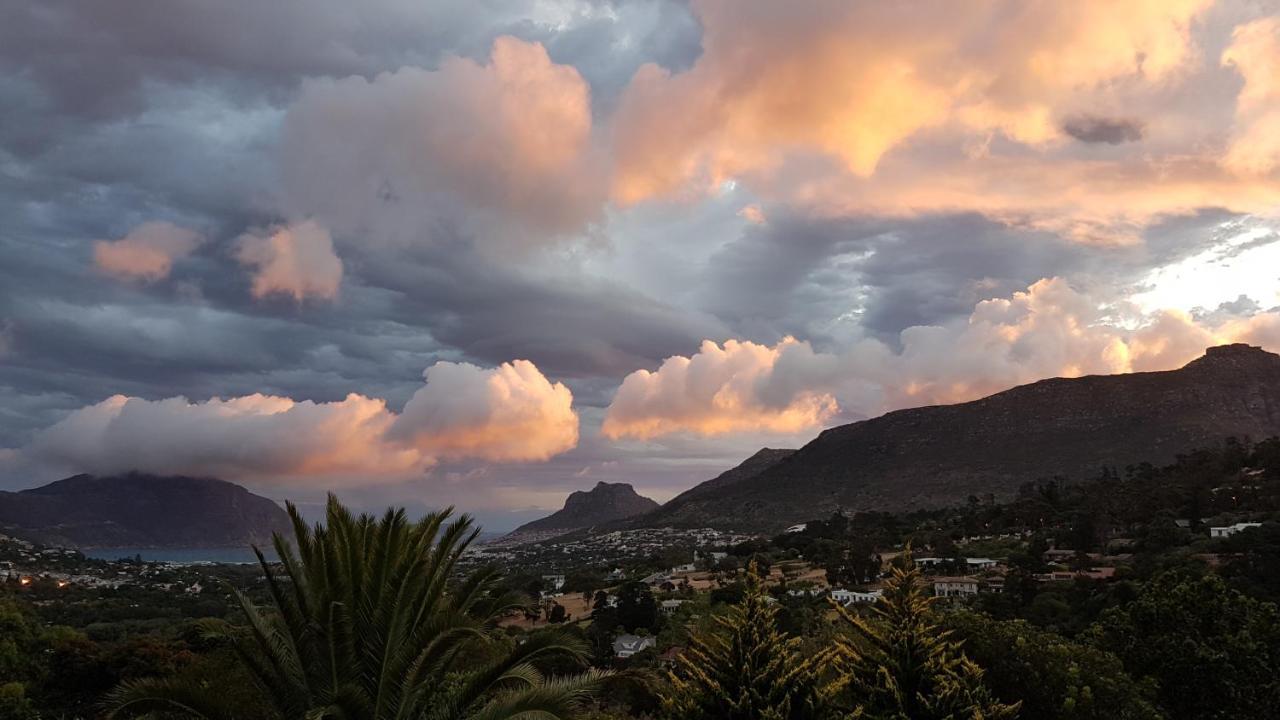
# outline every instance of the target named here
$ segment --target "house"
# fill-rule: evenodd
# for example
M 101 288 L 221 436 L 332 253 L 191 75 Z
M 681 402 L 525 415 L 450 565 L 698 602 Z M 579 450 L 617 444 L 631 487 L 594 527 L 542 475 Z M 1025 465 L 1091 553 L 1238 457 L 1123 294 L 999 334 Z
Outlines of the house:
M 970 570 L 982 570 L 994 568 L 998 565 L 996 560 L 988 558 L 966 558 L 965 562 Z
M 1227 538 L 1246 529 L 1260 527 L 1262 523 L 1252 522 L 1238 522 L 1233 525 L 1221 527 L 1210 527 L 1210 536 L 1214 538 Z
M 656 639 L 652 637 L 642 637 L 630 634 L 624 634 L 619 636 L 613 641 L 612 646 L 615 658 L 626 659 L 631 657 L 637 653 L 656 646 Z
M 682 605 L 688 601 L 677 599 L 662 600 L 660 604 L 660 609 L 663 614 L 669 615 L 674 613 Z
M 880 599 L 883 594 L 883 590 L 876 590 L 868 592 L 863 592 L 840 589 L 836 589 L 831 591 L 830 597 L 836 602 L 844 606 L 855 604 L 864 604 L 873 603 Z
M 971 577 L 939 577 L 934 580 L 934 595 L 940 597 L 960 597 L 976 595 L 978 591 L 978 579 Z
M 542 580 L 554 591 L 558 591 L 562 589 L 565 583 L 565 575 L 543 575 Z
M 607 580 L 615 581 L 624 579 L 626 575 L 622 568 L 614 568 L 607 576 Z
M 650 575 L 642 579 L 641 582 L 646 585 L 653 586 L 659 585 L 667 581 L 669 577 L 666 573 L 658 572 Z
M 804 532 L 807 528 L 807 523 L 803 523 L 790 526 L 785 531 L 785 533 L 790 534 L 799 533 Z
M 694 563 L 686 563 L 684 564 L 676 565 L 670 569 L 669 574 L 694 572 L 696 568 Z

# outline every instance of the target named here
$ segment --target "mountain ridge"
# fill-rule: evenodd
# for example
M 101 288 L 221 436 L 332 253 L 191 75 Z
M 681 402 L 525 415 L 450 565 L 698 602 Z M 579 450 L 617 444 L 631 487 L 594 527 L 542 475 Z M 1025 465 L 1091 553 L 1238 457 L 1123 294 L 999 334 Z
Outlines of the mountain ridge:
M 286 512 L 274 502 L 233 483 L 217 479 L 182 476 L 160 476 L 134 472 L 104 477 L 82 474 L 18 492 L 0 492 L 0 532 L 47 544 L 82 548 L 109 547 L 199 548 L 240 546 L 269 543 L 272 532 L 289 532 L 290 524 Z
M 632 485 L 625 483 L 609 483 L 600 481 L 589 491 L 573 491 L 567 498 L 563 508 L 543 518 L 526 523 L 512 532 L 507 538 L 547 536 L 614 522 L 651 512 L 660 506 L 657 502 L 636 493 Z
M 1234 436 L 1259 440 L 1280 434 L 1280 356 L 1252 346 L 1236 344 L 1209 348 L 1203 356 L 1176 370 L 1040 380 L 964 403 L 895 410 L 878 417 L 825 430 L 808 444 L 754 473 L 739 472 L 735 482 L 718 482 L 725 474 L 689 490 L 658 511 L 632 521 L 635 526 L 705 526 L 738 530 L 773 531 L 836 511 L 925 509 L 964 501 L 971 495 L 1009 497 L 1021 483 L 1053 476 L 1081 479 L 1106 467 L 1171 460 L 1177 454 Z

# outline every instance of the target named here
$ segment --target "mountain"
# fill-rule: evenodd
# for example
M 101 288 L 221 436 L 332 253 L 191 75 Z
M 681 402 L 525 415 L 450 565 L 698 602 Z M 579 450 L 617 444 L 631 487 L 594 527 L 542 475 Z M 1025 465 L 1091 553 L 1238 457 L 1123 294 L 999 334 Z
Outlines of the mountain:
M 598 482 L 590 491 L 575 491 L 569 495 L 562 509 L 544 518 L 524 524 L 515 530 L 509 537 L 533 538 L 537 536 L 548 537 L 570 531 L 604 524 L 648 513 L 658 508 L 659 504 L 651 499 L 638 495 L 630 484 Z
M 232 483 L 209 478 L 165 477 L 132 473 L 110 477 L 79 475 L 21 492 L 0 492 L 0 532 L 40 542 L 71 547 L 227 547 L 269 542 L 272 531 L 287 532 L 291 526 L 285 512 L 274 502 Z
M 627 525 L 633 527 L 648 527 L 690 524 L 687 508 L 691 508 L 693 519 L 700 514 L 699 500 L 715 496 L 717 492 L 763 473 L 797 451 L 793 449 L 781 449 L 763 448 L 738 465 L 712 479 L 703 482 L 673 498 L 659 508 L 645 515 L 633 518 Z M 691 524 L 697 524 L 696 519 Z
M 636 521 L 645 525 L 698 526 L 769 532 L 835 511 L 904 510 L 936 507 L 965 502 L 971 495 L 1009 498 L 1022 483 L 1057 476 L 1084 480 L 1104 468 L 1172 461 L 1178 453 L 1221 443 L 1227 437 L 1262 439 L 1280 434 L 1280 356 L 1245 344 L 1209 348 L 1205 355 L 1178 370 L 1043 380 L 970 402 L 895 411 L 876 418 L 826 430 L 802 449 L 786 455 L 754 456 L 748 462 L 675 498 L 659 511 Z

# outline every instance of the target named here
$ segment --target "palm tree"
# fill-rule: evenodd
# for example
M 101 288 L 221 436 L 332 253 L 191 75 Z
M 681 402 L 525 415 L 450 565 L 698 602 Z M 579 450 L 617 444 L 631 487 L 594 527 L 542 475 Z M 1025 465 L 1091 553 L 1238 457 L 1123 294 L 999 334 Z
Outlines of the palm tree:
M 853 638 L 837 640 L 840 670 L 848 680 L 853 703 L 853 717 L 869 720 L 1003 720 L 1015 718 L 1021 704 L 1007 705 L 997 702 L 982 683 L 983 670 L 963 654 L 959 644 L 936 621 L 932 607 L 937 598 L 927 593 L 919 570 L 912 564 L 909 547 L 901 563 L 895 565 L 882 597 L 871 609 L 869 616 L 863 616 L 833 602 L 838 614 L 853 627 Z
M 744 598 L 724 615 L 715 618 L 716 630 L 691 636 L 689 647 L 677 658 L 675 669 L 667 674 L 671 689 L 660 697 L 667 716 L 678 720 L 816 720 L 827 716 L 827 702 L 839 686 L 825 686 L 819 679 L 820 670 L 830 661 L 830 651 L 817 652 L 806 658 L 800 649 L 801 639 L 788 636 L 778 629 L 777 609 L 765 591 L 756 563 L 752 561 L 747 572 Z
M 248 621 L 247 629 L 211 623 L 208 634 L 226 639 L 263 694 L 274 718 L 281 720 L 493 720 L 536 717 L 551 720 L 569 717 L 604 676 L 598 672 L 555 678 L 544 677 L 536 666 L 543 660 L 567 656 L 582 660 L 587 647 L 561 632 L 535 633 L 521 643 L 504 646 L 495 631 L 497 620 L 521 604 L 515 595 L 495 595 L 496 570 L 481 570 L 452 583 L 460 557 L 480 532 L 466 514 L 450 521 L 451 510 L 433 513 L 413 524 L 402 510 L 390 510 L 379 520 L 367 515 L 354 516 L 330 495 L 324 525 L 309 527 L 292 504 L 287 505 L 293 528 L 293 545 L 276 533 L 272 541 L 284 573 L 279 577 L 255 546 L 270 595 L 270 606 L 260 608 L 237 590 L 237 601 Z M 106 701 L 113 717 L 172 716 L 227 720 L 243 716 L 223 700 L 216 682 L 197 685 L 177 681 L 148 680 L 123 684 Z

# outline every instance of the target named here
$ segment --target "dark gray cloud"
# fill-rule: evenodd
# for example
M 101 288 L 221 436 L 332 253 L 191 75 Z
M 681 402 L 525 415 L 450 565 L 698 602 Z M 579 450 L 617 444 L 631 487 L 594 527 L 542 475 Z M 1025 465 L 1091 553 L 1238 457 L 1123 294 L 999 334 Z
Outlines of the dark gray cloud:
M 1145 123 L 1135 119 L 1102 117 L 1085 115 L 1068 118 L 1062 124 L 1063 131 L 1080 141 L 1087 143 L 1101 143 L 1116 145 L 1141 140 L 1145 133 Z

